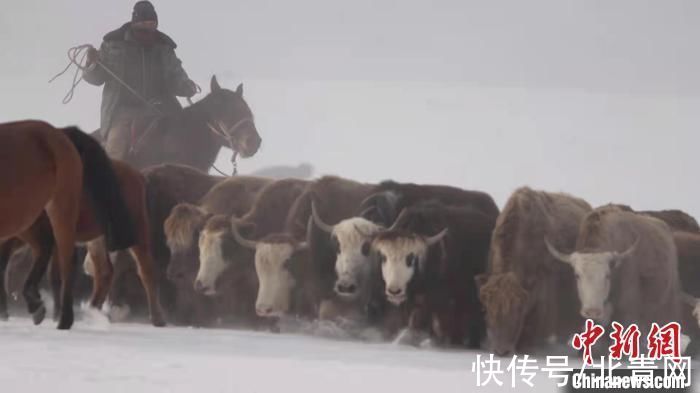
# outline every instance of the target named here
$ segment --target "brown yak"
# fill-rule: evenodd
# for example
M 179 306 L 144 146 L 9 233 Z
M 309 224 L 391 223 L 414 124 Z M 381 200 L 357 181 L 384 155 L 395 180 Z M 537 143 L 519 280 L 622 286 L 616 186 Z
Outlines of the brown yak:
M 573 273 L 548 253 L 543 240 L 546 235 L 554 244 L 563 249 L 573 250 L 577 237 L 579 224 L 591 207 L 584 200 L 565 194 L 536 191 L 524 186 L 513 193 L 498 218 L 491 241 L 489 266 L 486 274 L 477 276 L 480 298 L 485 308 L 490 349 L 499 356 L 529 348 L 553 337 L 564 339 L 579 326 L 581 320 L 576 311 L 577 300 Z
M 615 206 L 623 210 L 653 217 L 662 220 L 673 229 L 671 230 L 700 233 L 700 227 L 694 217 L 683 211 L 677 209 L 673 209 L 654 211 L 639 211 L 635 210 L 628 205 L 612 203 L 610 204 L 601 206 L 599 207 L 608 206 Z
M 417 345 L 419 338 L 427 333 L 441 344 L 461 346 L 467 344 L 474 348 L 479 348 L 484 331 L 484 319 L 476 288 L 475 276 L 486 271 L 490 240 L 497 216 L 496 212 L 486 213 L 471 206 L 463 207 L 447 206 L 435 201 L 429 201 L 405 208 L 390 228 L 379 232 L 371 238 L 371 246 L 379 261 L 382 280 L 382 291 L 387 301 L 397 307 L 404 307 L 409 314 L 406 334 L 402 335 L 401 341 Z
M 587 215 L 581 224 L 574 252 L 567 255 L 548 243 L 549 252 L 567 266 L 573 267 L 581 306 L 580 311 L 583 317 L 592 319 L 604 325 L 615 321 L 626 327 L 637 323 L 642 337 L 646 337 L 653 322 L 662 326 L 670 322 L 680 322 L 681 287 L 678 269 L 677 251 L 670 228 L 665 222 L 649 216 L 624 210 L 616 206 L 605 206 L 596 209 Z
M 278 317 L 287 313 L 307 318 L 316 318 L 326 310 L 330 312 L 346 312 L 341 305 L 336 305 L 333 298 L 333 284 L 335 280 L 333 251 L 327 243 L 327 235 L 311 224 L 312 205 L 315 205 L 329 222 L 334 223 L 353 215 L 360 204 L 373 190 L 374 186 L 332 176 L 326 176 L 310 183 L 293 204 L 285 220 L 284 231 L 270 234 L 248 245 L 256 247 L 255 266 L 259 282 L 259 289 L 255 308 L 260 316 Z
M 700 328 L 698 325 L 700 322 L 700 305 L 696 299 L 700 298 L 700 234 L 691 232 L 679 231 L 673 233 L 674 242 L 677 248 L 678 260 L 678 267 L 681 284 L 686 302 L 682 305 L 682 328 L 696 343 L 700 338 Z M 690 344 L 697 348 L 698 344 Z
M 200 263 L 194 287 L 197 291 L 209 296 L 216 296 L 219 278 L 229 269 L 236 269 L 245 282 L 241 284 L 249 287 L 252 291 L 244 293 L 251 306 L 254 306 L 258 287 L 258 282 L 254 267 L 255 247 L 250 241 L 242 241 L 241 232 L 248 239 L 258 239 L 271 233 L 280 232 L 283 228 L 285 219 L 290 207 L 303 191 L 308 182 L 296 179 L 284 179 L 270 183 L 260 191 L 250 211 L 241 217 L 217 215 L 210 218 L 205 225 L 199 240 L 200 248 Z
M 214 323 L 217 319 L 244 316 L 244 321 L 235 320 L 230 322 L 257 323 L 241 312 L 247 305 L 236 303 L 236 288 L 229 286 L 221 289 L 222 296 L 212 299 L 194 291 L 194 281 L 197 273 L 199 261 L 199 240 L 201 231 L 209 218 L 217 214 L 230 215 L 239 217 L 248 212 L 256 199 L 258 194 L 272 180 L 263 178 L 244 176 L 235 176 L 216 185 L 195 205 L 186 203 L 177 205 L 165 221 L 164 228 L 171 259 L 167 271 L 168 279 L 177 286 L 178 311 L 186 317 L 181 323 L 202 326 Z M 234 277 L 226 278 L 222 281 L 230 283 L 237 282 L 234 271 L 229 271 Z
M 423 185 L 390 181 L 384 181 L 374 188 L 372 195 L 365 199 L 358 208 L 355 216 L 343 220 L 333 225 L 326 223 L 315 208 L 313 216 L 315 226 L 325 232 L 333 248 L 335 273 L 337 277 L 334 287 L 335 294 L 344 304 L 364 309 L 368 323 L 380 327 L 388 338 L 395 334 L 397 321 L 395 309 L 387 307 L 383 294 L 383 289 L 379 288 L 380 296 L 376 296 L 377 287 L 382 287 L 369 251 L 372 236 L 395 222 L 398 214 L 402 210 L 428 201 L 437 202 L 444 206 L 469 208 L 495 218 L 498 214 L 498 208 L 490 195 L 482 192 L 441 185 Z

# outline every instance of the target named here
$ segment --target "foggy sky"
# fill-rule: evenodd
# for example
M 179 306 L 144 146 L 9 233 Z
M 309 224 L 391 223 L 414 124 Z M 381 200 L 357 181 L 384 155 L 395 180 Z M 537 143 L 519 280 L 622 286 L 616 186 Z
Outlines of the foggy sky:
M 233 88 L 241 81 L 264 141 L 257 156 L 238 163 L 242 173 L 270 165 L 313 163 L 317 174 L 335 174 L 366 181 L 387 179 L 448 184 L 487 191 L 501 204 L 516 187 L 527 184 L 535 188 L 574 193 L 596 204 L 621 201 L 639 209 L 681 208 L 700 217 L 695 155 L 700 121 L 699 1 L 590 0 L 512 1 L 276 1 L 254 0 L 179 2 L 154 0 L 162 29 L 178 42 L 178 54 L 190 76 L 208 91 L 208 80 L 215 72 L 224 86 Z M 129 19 L 133 1 L 27 1 L 4 4 L 0 15 L 1 81 L 0 121 L 37 117 L 60 125 L 77 124 L 90 131 L 98 126 L 100 89 L 82 83 L 70 105 L 60 103 L 70 82 L 68 75 L 50 85 L 45 82 L 66 64 L 65 49 L 86 42 L 98 46 L 103 35 Z M 218 165 L 227 169 L 229 152 L 221 154 Z

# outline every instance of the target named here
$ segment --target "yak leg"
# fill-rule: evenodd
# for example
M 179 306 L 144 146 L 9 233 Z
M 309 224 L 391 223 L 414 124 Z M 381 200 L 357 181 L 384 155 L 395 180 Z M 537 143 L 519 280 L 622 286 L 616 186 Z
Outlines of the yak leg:
M 558 321 L 560 320 L 559 309 L 559 296 L 557 296 L 557 283 L 554 278 L 547 277 L 540 282 L 542 286 L 539 290 L 539 306 L 537 307 L 538 319 L 540 321 L 545 321 L 541 327 L 542 331 L 540 337 L 544 338 L 548 344 L 554 344 L 557 340 L 558 326 Z
M 432 321 L 432 313 L 425 301 L 425 299 L 417 299 L 416 303 L 411 310 L 407 328 L 399 334 L 396 340 L 397 343 L 407 345 L 419 346 L 428 336 Z
M 481 343 L 486 333 L 485 313 L 479 298 L 477 286 L 470 284 L 468 295 L 466 301 L 467 312 L 461 314 L 459 322 L 466 330 L 468 341 L 467 346 L 472 349 L 477 349 L 481 347 Z M 456 302 L 459 304 L 462 302 L 458 301 Z M 462 309 L 458 305 L 458 309 Z

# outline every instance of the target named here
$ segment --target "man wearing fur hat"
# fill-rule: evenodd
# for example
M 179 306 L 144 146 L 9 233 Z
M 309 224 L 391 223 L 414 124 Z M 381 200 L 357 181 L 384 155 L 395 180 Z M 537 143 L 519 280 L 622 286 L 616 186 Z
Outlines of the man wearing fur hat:
M 126 160 L 134 138 L 135 120 L 155 116 L 157 112 L 162 113 L 182 109 L 175 96 L 190 97 L 197 93 L 196 84 L 190 80 L 174 51 L 177 45 L 171 38 L 158 30 L 158 17 L 153 5 L 148 1 L 138 1 L 134 6 L 131 21 L 104 36 L 100 49 L 90 48 L 87 54 L 88 62 L 82 76 L 88 83 L 98 86 L 104 84 L 102 97 L 100 129 L 108 154 L 114 158 Z M 114 73 L 122 82 L 113 77 L 105 68 Z

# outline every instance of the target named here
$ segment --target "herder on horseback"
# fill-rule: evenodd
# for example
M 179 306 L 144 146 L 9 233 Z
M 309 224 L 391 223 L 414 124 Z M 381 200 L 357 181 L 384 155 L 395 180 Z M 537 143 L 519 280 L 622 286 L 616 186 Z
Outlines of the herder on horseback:
M 104 84 L 102 99 L 100 129 L 107 153 L 113 158 L 125 160 L 136 138 L 147 129 L 151 120 L 142 120 L 182 109 L 175 96 L 190 98 L 198 92 L 198 87 L 187 75 L 174 51 L 177 45 L 171 38 L 158 30 L 158 18 L 153 5 L 148 1 L 138 1 L 133 8 L 132 21 L 105 35 L 99 51 L 91 47 L 87 54 L 87 66 L 83 72 L 83 79 L 89 83 L 98 86 Z M 103 64 L 114 73 L 115 78 L 97 63 Z

